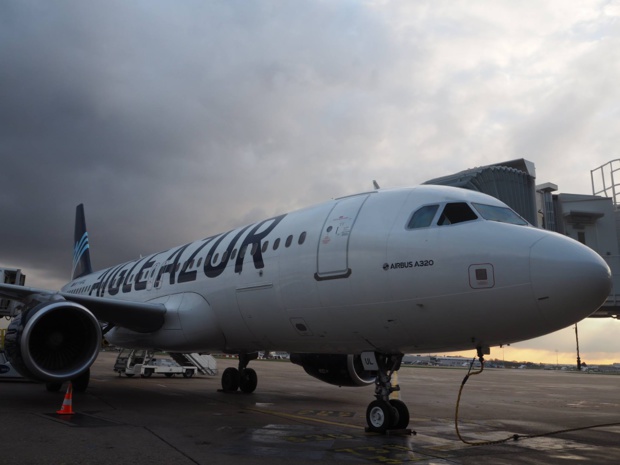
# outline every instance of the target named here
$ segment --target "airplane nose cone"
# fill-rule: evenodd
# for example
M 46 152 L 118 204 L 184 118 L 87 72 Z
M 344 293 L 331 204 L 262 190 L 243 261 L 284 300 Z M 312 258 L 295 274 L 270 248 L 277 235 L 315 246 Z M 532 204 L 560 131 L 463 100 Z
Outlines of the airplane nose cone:
M 554 234 L 539 240 L 530 248 L 530 268 L 532 288 L 539 307 L 548 323 L 558 329 L 573 324 L 590 315 L 604 303 L 611 290 L 611 272 L 605 261 L 594 251 L 580 243 L 564 236 Z

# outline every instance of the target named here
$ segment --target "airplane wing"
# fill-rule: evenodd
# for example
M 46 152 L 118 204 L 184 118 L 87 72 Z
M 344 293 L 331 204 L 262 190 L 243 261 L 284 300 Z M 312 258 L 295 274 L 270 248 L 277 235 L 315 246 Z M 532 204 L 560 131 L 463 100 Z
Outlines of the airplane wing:
M 164 324 L 166 309 L 164 305 L 145 302 L 138 302 L 87 296 L 14 285 L 0 283 L 0 297 L 23 302 L 38 301 L 52 301 L 65 300 L 77 303 L 87 308 L 99 320 L 142 333 L 156 331 Z

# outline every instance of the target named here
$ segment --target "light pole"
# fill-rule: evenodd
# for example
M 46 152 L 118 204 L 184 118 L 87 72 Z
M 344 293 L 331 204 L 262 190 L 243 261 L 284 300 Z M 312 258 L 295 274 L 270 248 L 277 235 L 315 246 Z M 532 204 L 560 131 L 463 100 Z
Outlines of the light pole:
M 578 331 L 578 327 L 576 323 L 575 326 L 576 343 L 577 355 L 577 370 L 580 371 L 581 371 L 581 363 L 579 346 Z

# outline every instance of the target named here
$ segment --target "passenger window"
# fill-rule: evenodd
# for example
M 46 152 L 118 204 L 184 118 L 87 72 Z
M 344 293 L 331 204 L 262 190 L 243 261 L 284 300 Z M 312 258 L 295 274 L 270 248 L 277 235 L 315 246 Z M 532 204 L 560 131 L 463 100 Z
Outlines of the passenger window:
M 285 247 L 289 248 L 292 242 L 293 236 L 291 235 L 289 235 L 286 240 L 285 245 Z
M 476 220 L 479 219 L 468 204 L 463 202 L 458 203 L 452 203 L 446 204 L 437 224 L 441 226 Z
M 265 253 L 267 250 L 269 245 L 269 241 L 265 241 L 263 244 L 262 249 L 261 248 L 262 253 Z
M 237 249 L 236 248 L 234 249 L 233 250 L 231 254 L 231 260 L 234 260 L 236 257 L 237 253 Z
M 250 253 L 252 256 L 255 255 L 256 252 L 258 248 L 258 243 L 253 243 L 252 246 Z
M 202 257 L 200 257 L 197 262 L 196 265 L 197 268 L 200 267 L 202 261 Z
M 274 251 L 278 249 L 280 242 L 280 238 L 276 238 L 275 242 L 274 240 L 273 249 Z
M 301 245 L 305 242 L 306 234 L 305 230 L 304 232 L 302 232 L 298 240 L 298 244 Z
M 429 227 L 440 205 L 429 205 L 420 208 L 413 214 L 407 226 L 407 229 L 415 229 Z

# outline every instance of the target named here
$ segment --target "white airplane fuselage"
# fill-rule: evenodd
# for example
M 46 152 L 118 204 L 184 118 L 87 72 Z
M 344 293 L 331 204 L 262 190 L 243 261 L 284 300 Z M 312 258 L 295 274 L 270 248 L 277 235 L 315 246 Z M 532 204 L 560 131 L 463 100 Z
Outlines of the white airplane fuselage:
M 183 352 L 227 351 L 233 353 L 272 350 L 305 353 L 347 354 L 367 352 L 400 353 L 462 350 L 500 345 L 536 337 L 571 325 L 595 311 L 609 293 L 609 268 L 598 254 L 569 238 L 533 227 L 483 219 L 472 203 L 507 208 L 498 200 L 476 192 L 437 186 L 422 186 L 414 188 L 383 190 L 337 199 L 320 205 L 284 215 L 152 255 L 76 279 L 65 286 L 63 292 L 132 301 L 162 303 L 167 309 L 164 326 L 156 332 L 138 333 L 118 326 L 105 334 L 110 343 L 125 347 L 155 348 Z M 437 225 L 446 204 L 467 205 L 478 217 L 473 220 Z M 431 223 L 424 227 L 408 228 L 414 212 L 428 205 L 438 207 Z

